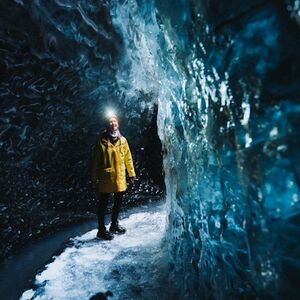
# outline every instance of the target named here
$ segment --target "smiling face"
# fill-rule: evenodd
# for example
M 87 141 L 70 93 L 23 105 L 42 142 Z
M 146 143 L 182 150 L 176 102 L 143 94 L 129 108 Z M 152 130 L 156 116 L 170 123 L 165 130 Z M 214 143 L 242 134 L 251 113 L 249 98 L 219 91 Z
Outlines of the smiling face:
M 111 131 L 109 132 L 114 132 L 119 129 L 119 125 L 118 120 L 116 117 L 111 117 L 110 119 L 109 117 L 108 124 L 108 129 Z

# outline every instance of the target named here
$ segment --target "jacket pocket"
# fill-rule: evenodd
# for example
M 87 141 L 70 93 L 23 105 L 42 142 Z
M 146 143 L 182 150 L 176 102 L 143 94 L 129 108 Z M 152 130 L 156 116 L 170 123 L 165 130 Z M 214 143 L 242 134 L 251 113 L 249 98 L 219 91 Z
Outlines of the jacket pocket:
M 103 168 L 105 169 L 100 169 L 99 180 L 101 181 L 108 182 L 106 181 L 111 181 L 113 176 L 113 169 L 111 168 Z

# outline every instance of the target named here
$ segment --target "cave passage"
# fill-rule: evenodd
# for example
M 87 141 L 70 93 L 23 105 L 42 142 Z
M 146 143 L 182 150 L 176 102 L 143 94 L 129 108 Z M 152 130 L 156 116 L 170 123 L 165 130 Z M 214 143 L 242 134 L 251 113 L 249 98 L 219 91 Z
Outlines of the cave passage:
M 104 289 L 109 288 L 117 295 L 121 295 L 123 287 L 130 286 L 127 292 L 147 298 L 150 291 L 162 297 L 170 292 L 180 299 L 300 299 L 298 279 L 300 272 L 299 256 L 300 176 L 299 142 L 300 138 L 300 57 L 299 0 L 254 1 L 180 0 L 169 1 L 149 0 L 89 0 L 17 1 L 3 0 L 0 4 L 0 147 L 0 186 L 1 258 L 6 257 L 21 247 L 71 223 L 94 218 L 96 199 L 88 184 L 89 157 L 103 124 L 101 118 L 106 107 L 113 106 L 119 112 L 121 128 L 132 149 L 138 180 L 134 188 L 129 188 L 125 201 L 127 207 L 166 199 L 165 210 L 141 212 L 124 219 L 132 230 L 127 243 L 119 244 L 124 237 L 115 240 L 115 249 L 91 241 L 92 231 L 79 238 L 37 276 L 38 290 L 25 292 L 39 298 L 59 282 L 50 280 L 52 268 L 63 267 L 70 276 L 68 283 L 72 283 L 72 275 L 81 270 L 72 269 L 76 262 L 82 264 L 82 271 L 98 258 L 96 251 L 102 252 L 97 272 L 87 271 L 83 284 L 91 277 Z M 160 273 L 161 267 L 169 288 L 164 295 L 155 280 L 147 287 L 147 278 Z M 86 298 L 99 289 L 81 286 L 80 291 L 70 286 Z M 86 255 L 86 264 L 78 258 L 79 254 Z M 110 268 L 105 273 L 101 273 L 101 265 Z M 149 270 L 152 257 L 156 263 L 154 268 Z M 128 269 L 128 278 L 121 275 Z M 62 288 L 59 293 L 70 292 Z M 116 266 L 115 274 L 111 269 Z
M 88 232 L 81 236 L 73 238 L 61 254 L 57 256 L 35 277 L 34 288 L 24 292 L 19 300 L 37 299 L 88 299 L 97 293 L 111 291 L 115 299 L 153 299 L 153 295 L 165 298 L 166 294 L 167 274 L 166 253 L 163 249 L 162 242 L 165 231 L 166 217 L 164 207 L 160 204 L 155 204 L 147 207 L 144 206 L 134 210 L 130 210 L 122 217 L 121 222 L 127 229 L 126 235 L 115 236 L 113 241 L 100 241 L 95 238 L 97 229 Z

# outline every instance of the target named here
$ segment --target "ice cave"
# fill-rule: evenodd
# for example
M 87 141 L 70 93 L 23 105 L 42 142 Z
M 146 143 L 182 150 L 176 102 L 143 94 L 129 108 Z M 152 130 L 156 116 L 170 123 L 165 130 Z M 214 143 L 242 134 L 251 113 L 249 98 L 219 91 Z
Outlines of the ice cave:
M 0 298 L 5 300 L 158 299 L 186 300 L 285 299 L 300 299 L 300 71 L 300 0 L 219 1 L 213 0 L 0 0 L 0 217 Z M 137 176 L 136 183 L 128 188 L 122 206 L 121 221 L 128 231 L 110 241 L 96 241 L 96 196 L 89 183 L 89 167 L 92 150 L 103 126 L 103 112 L 108 105 L 118 111 L 121 129 L 129 141 Z

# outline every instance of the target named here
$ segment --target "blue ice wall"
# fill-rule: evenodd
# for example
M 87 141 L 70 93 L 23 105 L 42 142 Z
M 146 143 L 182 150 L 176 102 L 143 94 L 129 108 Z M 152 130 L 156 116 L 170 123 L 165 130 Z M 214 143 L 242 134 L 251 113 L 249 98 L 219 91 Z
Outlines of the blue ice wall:
M 269 2 L 255 1 L 250 3 L 206 1 L 178 1 L 178 5 L 187 5 L 172 19 L 173 5 L 160 5 L 162 22 L 169 25 L 167 32 L 174 35 L 167 60 L 173 67 L 169 76 L 177 84 L 172 92 L 160 98 L 159 123 L 161 137 L 164 145 L 164 162 L 168 201 L 170 209 L 168 239 L 171 261 L 171 278 L 178 288 L 180 297 L 187 299 L 238 299 L 243 298 L 276 299 L 300 297 L 297 282 L 299 271 L 299 135 L 300 112 L 299 65 L 300 29 L 291 6 L 283 2 Z

